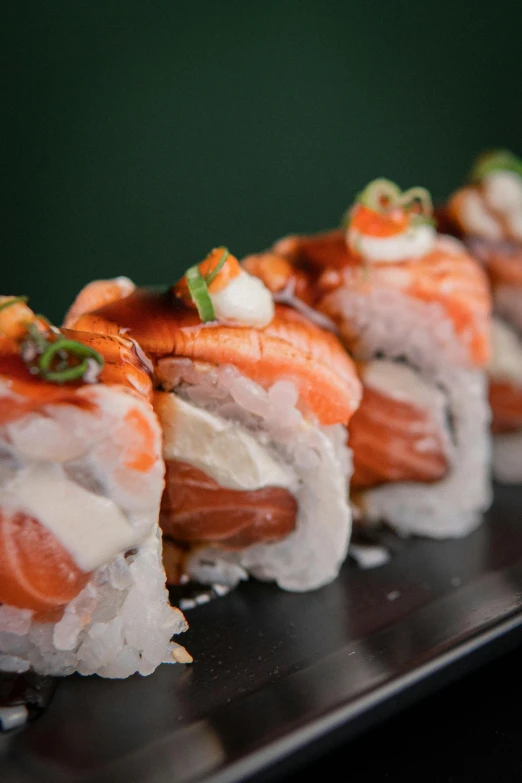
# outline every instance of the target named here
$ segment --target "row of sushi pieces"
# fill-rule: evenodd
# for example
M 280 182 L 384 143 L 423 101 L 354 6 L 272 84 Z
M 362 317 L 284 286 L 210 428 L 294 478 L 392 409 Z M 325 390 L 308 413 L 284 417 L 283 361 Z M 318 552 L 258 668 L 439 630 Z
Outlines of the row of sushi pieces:
M 522 480 L 522 163 L 506 151 L 484 154 L 473 167 L 469 183 L 435 213 L 428 191 L 418 186 L 405 191 L 385 178 L 372 181 L 355 199 L 340 228 L 310 236 L 287 236 L 265 251 L 239 260 L 219 246 L 167 290 L 139 289 L 127 278 L 91 282 L 79 293 L 59 329 L 32 311 L 23 296 L 0 298 L 0 668 L 63 675 L 75 672 L 113 677 L 150 673 L 162 662 L 191 662 L 190 654 L 175 640 L 188 626 L 182 610 L 170 604 L 166 585 L 203 584 L 224 592 L 251 576 L 290 591 L 310 591 L 334 581 L 347 554 L 353 529 L 386 525 L 402 536 L 458 537 L 473 531 L 491 501 L 492 467 L 500 481 Z

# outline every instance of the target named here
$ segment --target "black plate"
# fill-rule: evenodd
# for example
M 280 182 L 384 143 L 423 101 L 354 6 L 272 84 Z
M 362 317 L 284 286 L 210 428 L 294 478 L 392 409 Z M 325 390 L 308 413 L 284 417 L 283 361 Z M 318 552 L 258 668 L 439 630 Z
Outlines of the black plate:
M 4 783 L 131 783 L 178 783 L 238 781 L 248 776 L 274 776 L 330 743 L 346 739 L 369 725 L 522 639 L 522 489 L 499 488 L 485 524 L 468 538 L 454 541 L 399 540 L 390 564 L 365 572 L 347 562 L 337 582 L 311 594 L 287 594 L 270 585 L 248 583 L 225 597 L 190 611 L 191 629 L 181 640 L 195 657 L 193 666 L 162 666 L 151 677 L 119 681 L 74 677 L 61 681 L 49 710 L 29 727 L 0 737 L 0 779 Z

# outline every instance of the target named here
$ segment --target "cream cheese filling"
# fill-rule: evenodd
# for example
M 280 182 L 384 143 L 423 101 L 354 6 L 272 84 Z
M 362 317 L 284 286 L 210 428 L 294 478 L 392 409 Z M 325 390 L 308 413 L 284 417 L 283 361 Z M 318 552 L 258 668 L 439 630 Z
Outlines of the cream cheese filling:
M 154 404 L 164 432 L 163 454 L 165 459 L 184 461 L 203 471 L 223 487 L 240 490 L 255 490 L 269 486 L 281 487 L 292 491 L 296 486 L 296 479 L 293 472 L 273 456 L 268 447 L 239 424 L 195 406 L 173 393 L 157 393 Z
M 33 517 L 51 532 L 67 551 L 81 570 L 88 572 L 95 570 L 139 543 L 136 532 L 118 506 L 110 499 L 88 491 L 75 482 L 68 479 L 60 465 L 38 462 L 34 462 L 20 469 L 12 479 L 2 486 L 2 508 L 12 512 L 21 512 Z

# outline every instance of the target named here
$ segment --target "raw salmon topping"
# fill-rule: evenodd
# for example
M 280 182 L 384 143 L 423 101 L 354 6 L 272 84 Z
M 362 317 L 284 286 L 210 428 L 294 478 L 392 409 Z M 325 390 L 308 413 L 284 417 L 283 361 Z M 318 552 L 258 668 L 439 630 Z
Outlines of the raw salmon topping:
M 23 296 L 18 297 L 10 296 L 0 296 L 0 334 L 5 338 L 17 341 L 23 338 L 27 331 L 28 326 L 36 320 L 36 317 L 30 308 L 26 305 L 27 297 Z
M 118 300 L 127 296 L 136 288 L 134 284 L 128 277 L 117 277 L 119 278 L 104 280 L 95 280 L 88 284 L 82 289 L 69 309 L 64 320 L 64 327 L 70 327 L 83 314 L 103 305 Z
M 361 406 L 355 414 L 349 427 L 349 443 L 354 455 L 354 472 L 351 483 L 353 489 L 363 489 L 385 483 L 402 481 L 431 482 L 440 480 L 448 470 L 448 462 L 443 445 L 443 438 L 439 427 L 429 411 L 406 400 L 397 399 L 369 386 L 365 386 Z
M 292 381 L 297 388 L 302 409 L 315 415 L 321 424 L 347 423 L 359 402 L 361 390 L 354 365 L 337 339 L 288 307 L 277 305 L 271 323 L 263 329 L 219 323 L 202 323 L 196 311 L 187 307 L 184 302 L 168 293 L 164 294 L 143 290 L 138 290 L 129 296 L 80 318 L 75 325 L 78 329 L 106 334 L 125 333 L 126 337 L 132 338 L 157 362 L 164 357 L 181 357 L 216 365 L 233 365 L 242 374 L 268 389 L 279 379 Z
M 488 361 L 490 348 L 491 291 L 484 271 L 460 241 L 439 234 L 431 251 L 415 259 L 403 259 L 396 263 L 367 263 L 348 248 L 342 229 L 312 235 L 286 237 L 275 244 L 271 252 L 248 257 L 244 262 L 249 271 L 260 276 L 273 291 L 291 290 L 293 295 L 334 322 L 348 347 L 352 347 L 359 336 L 353 319 L 342 303 L 344 296 L 365 298 L 382 291 L 399 292 L 410 299 L 439 305 L 450 319 L 459 341 L 474 364 L 480 366 Z M 372 237 L 366 237 L 370 241 L 382 241 Z M 396 241 L 394 237 L 383 241 Z

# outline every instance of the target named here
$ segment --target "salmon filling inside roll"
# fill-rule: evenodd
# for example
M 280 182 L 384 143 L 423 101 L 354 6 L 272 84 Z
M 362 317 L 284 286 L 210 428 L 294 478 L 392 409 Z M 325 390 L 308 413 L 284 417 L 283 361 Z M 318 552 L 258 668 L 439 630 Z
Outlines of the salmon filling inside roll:
M 202 471 L 185 462 L 170 459 L 166 464 L 166 487 L 162 500 L 160 522 L 169 552 L 164 558 L 168 583 L 174 585 L 183 582 L 185 556 L 190 549 L 209 544 L 225 550 L 238 551 L 254 544 L 275 542 L 284 538 L 294 530 L 296 525 L 297 502 L 289 491 L 279 487 L 269 487 L 246 491 L 224 488 Z
M 164 534 L 173 539 L 189 543 L 211 542 L 228 549 L 240 549 L 255 543 L 281 540 L 295 528 L 297 503 L 289 491 L 279 487 L 268 487 L 247 491 L 224 488 L 201 470 L 179 460 L 169 460 L 167 464 L 166 489 L 162 499 L 161 524 Z
M 522 341 L 516 329 L 501 318 L 495 317 L 492 324 L 493 355 L 488 369 L 490 375 L 489 398 L 492 411 L 492 429 L 495 434 L 506 434 L 522 431 Z
M 20 512 L 8 513 L 0 507 L 0 603 L 34 611 L 41 622 L 59 619 L 62 615 L 64 606 L 74 598 L 85 586 L 91 575 L 81 570 L 61 543 L 34 517 Z
M 435 482 L 443 478 L 448 469 L 448 451 L 450 436 L 448 418 L 445 414 L 445 399 L 441 391 L 431 386 L 409 367 L 377 359 L 363 369 L 364 388 L 362 403 L 352 419 L 349 428 L 351 445 L 354 457 L 354 472 L 351 484 L 354 490 L 368 488 L 389 482 L 407 481 L 422 482 Z

